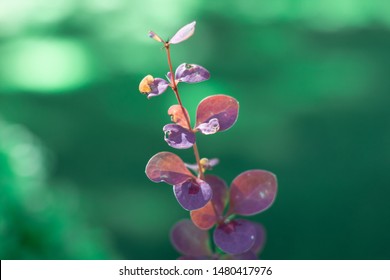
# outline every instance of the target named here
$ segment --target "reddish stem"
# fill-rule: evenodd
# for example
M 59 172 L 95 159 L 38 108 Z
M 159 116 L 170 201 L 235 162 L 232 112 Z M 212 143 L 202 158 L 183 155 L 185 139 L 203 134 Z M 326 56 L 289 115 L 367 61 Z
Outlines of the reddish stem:
M 175 79 L 171 60 L 170 51 L 170 44 L 165 42 L 164 46 L 166 50 L 169 69 L 170 71 L 170 77 L 168 77 L 171 81 L 171 87 L 176 97 L 177 101 L 181 108 L 182 112 L 185 117 L 188 127 L 189 128 L 191 128 L 191 124 L 189 118 L 183 105 L 180 96 Z M 193 145 L 193 149 L 195 157 L 198 167 L 199 171 L 198 173 L 198 177 L 203 180 L 204 179 L 204 175 L 200 161 L 199 151 L 198 150 L 196 142 Z

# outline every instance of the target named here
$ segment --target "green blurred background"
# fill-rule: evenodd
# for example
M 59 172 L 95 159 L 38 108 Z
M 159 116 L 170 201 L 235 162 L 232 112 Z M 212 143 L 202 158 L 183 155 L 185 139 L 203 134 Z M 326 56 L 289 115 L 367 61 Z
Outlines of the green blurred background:
M 172 47 L 173 62 L 176 66 L 183 62 L 200 64 L 210 70 L 212 78 L 207 82 L 194 85 L 180 85 L 183 102 L 193 116 L 198 102 L 208 95 L 222 93 L 234 96 L 240 103 L 240 116 L 235 126 L 228 131 L 213 136 L 199 136 L 200 156 L 220 158 L 221 163 L 212 171 L 229 182 L 238 174 L 248 169 L 267 169 L 278 175 L 279 191 L 274 207 L 250 219 L 263 223 L 267 230 L 268 240 L 261 257 L 265 259 L 390 259 L 390 111 L 390 3 L 382 0 L 209 1 L 205 0 L 136 0 L 0 0 L 0 258 L 5 259 L 171 259 L 179 256 L 170 245 L 168 234 L 172 224 L 189 215 L 176 202 L 169 185 L 151 183 L 143 172 L 149 157 L 160 151 L 173 151 L 163 140 L 162 126 L 170 121 L 165 111 L 176 101 L 172 93 L 148 100 L 138 92 L 139 81 L 147 74 L 162 78 L 168 70 L 164 51 L 158 43 L 148 38 L 147 32 L 152 29 L 166 39 L 182 26 L 194 20 L 198 22 L 195 34 L 189 41 Z M 176 151 L 186 162 L 193 162 L 192 150 Z

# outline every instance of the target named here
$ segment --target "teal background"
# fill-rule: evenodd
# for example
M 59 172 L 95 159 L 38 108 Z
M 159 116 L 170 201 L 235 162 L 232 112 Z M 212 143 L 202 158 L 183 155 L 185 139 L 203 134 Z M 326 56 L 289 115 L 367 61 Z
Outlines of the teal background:
M 175 222 L 189 215 L 176 202 L 170 185 L 150 183 L 143 172 L 149 157 L 160 151 L 173 151 L 189 162 L 194 162 L 192 150 L 174 151 L 163 140 L 162 126 L 170 121 L 166 111 L 176 100 L 169 90 L 161 96 L 148 100 L 138 92 L 138 84 L 146 74 L 162 78 L 168 70 L 164 51 L 158 43 L 148 38 L 147 33 L 151 29 L 164 38 L 171 37 L 182 25 L 197 20 L 195 35 L 187 41 L 171 47 L 174 67 L 183 62 L 200 64 L 212 72 L 210 81 L 194 85 L 180 84 L 181 96 L 193 119 L 197 103 L 206 96 L 221 93 L 233 96 L 240 101 L 240 117 L 232 129 L 215 135 L 197 137 L 201 157 L 218 157 L 222 162 L 212 171 L 230 183 L 239 173 L 249 169 L 265 169 L 277 174 L 279 185 L 278 195 L 273 207 L 249 219 L 263 223 L 267 231 L 267 241 L 261 259 L 390 259 L 390 171 L 390 79 L 390 4 L 383 0 L 210 1 L 144 0 L 140 1 L 58 0 L 1 0 L 0 5 L 0 258 L 5 259 L 170 259 L 179 257 L 169 243 L 169 231 Z

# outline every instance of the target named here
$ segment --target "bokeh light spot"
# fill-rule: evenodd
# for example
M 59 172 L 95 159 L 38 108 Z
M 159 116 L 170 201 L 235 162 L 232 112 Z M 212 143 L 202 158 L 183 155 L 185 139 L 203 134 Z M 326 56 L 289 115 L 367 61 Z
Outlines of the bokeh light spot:
M 30 38 L 11 42 L 2 47 L 0 58 L 0 79 L 5 86 L 14 90 L 28 91 L 45 93 L 69 91 L 79 87 L 91 81 L 94 76 L 94 72 L 91 60 L 86 47 L 79 42 L 71 40 L 51 38 L 50 39 Z

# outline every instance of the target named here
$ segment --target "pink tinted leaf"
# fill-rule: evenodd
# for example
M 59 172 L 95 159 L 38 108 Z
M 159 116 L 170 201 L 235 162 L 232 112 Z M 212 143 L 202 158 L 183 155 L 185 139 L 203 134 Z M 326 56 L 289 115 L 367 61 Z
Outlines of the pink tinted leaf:
M 145 172 L 148 178 L 152 181 L 157 183 L 160 182 L 165 182 L 171 185 L 179 184 L 193 177 L 191 173 L 185 166 L 183 161 L 176 155 L 172 153 L 168 152 L 160 152 L 155 155 L 151 158 L 147 164 Z
M 211 255 L 211 251 L 209 241 L 209 236 L 207 231 L 203 231 L 198 228 L 189 220 L 181 220 L 174 225 L 171 231 L 170 237 L 171 241 L 176 250 L 185 256 L 184 259 L 196 259 L 200 257 L 206 257 Z
M 203 230 L 207 230 L 213 227 L 214 225 L 217 221 L 217 217 L 214 210 L 212 201 L 209 201 L 204 207 L 190 212 L 190 216 L 193 223 L 199 228 Z
M 196 114 L 196 127 L 198 127 L 202 124 L 209 123 L 213 119 L 217 119 L 219 124 L 219 131 L 223 131 L 228 129 L 236 122 L 238 115 L 239 105 L 236 99 L 232 97 L 225 95 L 216 95 L 207 97 L 200 102 L 197 109 Z
M 211 228 L 219 219 L 222 215 L 227 201 L 228 195 L 228 191 L 226 183 L 220 178 L 216 176 L 210 175 L 206 175 L 205 180 L 211 187 L 213 195 L 211 200 L 202 208 L 195 210 L 191 211 L 190 215 L 193 222 L 196 226 L 202 229 L 206 230 Z
M 242 215 L 251 215 L 262 212 L 270 207 L 274 201 L 277 191 L 277 185 L 276 176 L 268 171 L 260 170 L 250 170 L 240 174 L 232 181 L 230 192 L 230 211 Z
M 175 72 L 175 79 L 180 82 L 192 83 L 196 83 L 204 81 L 209 79 L 210 77 L 210 73 L 203 67 L 199 65 L 194 64 L 182 63 L 182 64 L 178 66 Z
M 182 126 L 175 124 L 168 124 L 163 127 L 163 130 L 165 134 L 164 139 L 168 144 L 170 146 L 177 149 L 185 149 L 189 148 L 193 146 L 195 142 L 195 134 L 191 131 L 182 127 Z
M 164 42 L 164 41 L 159 35 L 152 31 L 150 31 L 148 35 L 149 35 L 149 37 L 159 42 L 165 43 Z
M 215 244 L 223 251 L 229 254 L 241 254 L 249 250 L 254 244 L 256 235 L 256 231 L 253 225 L 249 221 L 237 219 L 223 224 L 219 225 L 215 230 L 213 235 Z
M 168 110 L 168 115 L 170 115 L 173 122 L 187 129 L 190 129 L 189 125 L 188 127 L 187 117 L 189 121 L 190 120 L 188 112 L 185 108 L 181 106 L 176 104 L 177 105 L 172 105 Z
M 186 40 L 194 34 L 196 22 L 194 21 L 184 26 L 176 32 L 176 33 L 169 41 L 170 44 L 177 44 L 181 42 Z
M 179 184 L 174 185 L 174 188 L 173 188 L 175 196 L 180 205 L 186 210 L 190 211 L 204 207 L 210 200 L 213 194 L 210 185 L 206 182 L 197 178 L 193 178 Z

